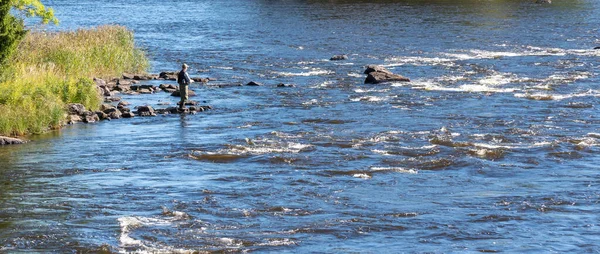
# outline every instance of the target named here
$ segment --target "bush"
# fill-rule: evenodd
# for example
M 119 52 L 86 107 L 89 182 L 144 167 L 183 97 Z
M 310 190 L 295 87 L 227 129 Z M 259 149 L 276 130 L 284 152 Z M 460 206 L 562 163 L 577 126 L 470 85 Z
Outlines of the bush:
M 0 83 L 0 135 L 22 135 L 30 133 L 39 133 L 51 128 L 59 128 L 65 119 L 66 103 L 81 103 L 89 110 L 94 110 L 98 108 L 102 100 L 91 77 L 107 78 L 120 76 L 124 72 L 143 73 L 148 66 L 148 61 L 142 51 L 135 47 L 132 32 L 121 26 L 102 26 L 94 29 L 54 33 L 28 33 L 7 65 L 3 77 L 4 81 Z

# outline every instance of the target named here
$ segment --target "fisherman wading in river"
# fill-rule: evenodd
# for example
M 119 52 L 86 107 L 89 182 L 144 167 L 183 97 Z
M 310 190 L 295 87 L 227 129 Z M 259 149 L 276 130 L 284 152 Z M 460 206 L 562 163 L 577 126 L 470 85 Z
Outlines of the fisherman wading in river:
M 187 102 L 188 98 L 188 88 L 189 84 L 193 82 L 190 78 L 187 72 L 188 66 L 185 62 L 182 66 L 182 70 L 178 73 L 177 81 L 179 85 L 181 99 L 179 103 L 179 109 L 182 110 L 185 108 L 185 103 Z

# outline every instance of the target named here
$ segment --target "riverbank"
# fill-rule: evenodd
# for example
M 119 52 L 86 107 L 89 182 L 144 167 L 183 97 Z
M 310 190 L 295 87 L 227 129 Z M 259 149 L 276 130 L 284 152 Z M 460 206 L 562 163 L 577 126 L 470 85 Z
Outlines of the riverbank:
M 0 72 L 0 135 L 13 136 L 41 133 L 50 129 L 56 129 L 67 123 L 67 104 L 78 103 L 90 110 L 98 110 L 103 100 L 92 77 L 107 78 L 121 76 L 122 73 L 144 73 L 149 65 L 144 52 L 135 46 L 133 33 L 125 27 L 112 25 L 74 31 L 53 33 L 35 32 L 28 34 L 19 46 L 9 65 Z

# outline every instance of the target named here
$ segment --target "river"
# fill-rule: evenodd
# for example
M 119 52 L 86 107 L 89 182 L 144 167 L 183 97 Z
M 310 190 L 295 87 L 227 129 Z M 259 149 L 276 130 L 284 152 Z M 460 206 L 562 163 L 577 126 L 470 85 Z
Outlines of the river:
M 135 31 L 136 42 L 148 52 L 152 65 L 150 72 L 174 71 L 184 62 L 190 65 L 192 76 L 217 78 L 211 83 L 263 82 L 261 87 L 223 87 L 191 85 L 199 100 L 215 109 L 194 115 L 168 115 L 73 125 L 56 132 L 32 137 L 27 145 L 0 147 L 0 252 L 81 253 L 102 251 L 147 253 L 240 252 L 279 253 L 547 252 L 567 253 L 600 251 L 600 148 L 599 77 L 600 41 L 600 2 L 593 0 L 556 0 L 546 5 L 523 0 L 387 0 L 369 1 L 347 0 L 262 0 L 130 1 L 52 0 L 45 3 L 54 8 L 62 25 L 46 29 L 67 30 L 106 24 L 122 24 Z M 364 65 L 378 64 L 412 79 L 411 83 L 364 84 Z M 137 105 L 148 104 L 158 108 L 177 100 L 162 92 L 150 95 L 123 95 L 123 99 Z M 328 61 L 335 54 L 348 54 L 348 61 Z M 278 89 L 278 83 L 297 85 Z

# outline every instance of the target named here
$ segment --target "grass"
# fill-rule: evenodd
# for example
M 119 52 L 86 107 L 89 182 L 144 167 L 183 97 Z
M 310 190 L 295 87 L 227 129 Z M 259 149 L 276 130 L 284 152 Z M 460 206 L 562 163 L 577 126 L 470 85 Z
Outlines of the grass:
M 8 65 L 4 66 L 0 74 L 0 135 L 23 135 L 40 133 L 63 125 L 66 113 L 66 103 L 81 103 L 89 110 L 98 109 L 102 100 L 92 79 L 94 77 L 103 78 L 120 77 L 124 72 L 135 73 L 144 73 L 148 66 L 148 61 L 143 52 L 135 46 L 132 32 L 121 26 L 101 26 L 93 29 L 81 30 L 69 32 L 47 33 L 37 32 L 28 34 L 19 46 Z

